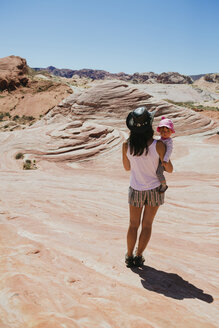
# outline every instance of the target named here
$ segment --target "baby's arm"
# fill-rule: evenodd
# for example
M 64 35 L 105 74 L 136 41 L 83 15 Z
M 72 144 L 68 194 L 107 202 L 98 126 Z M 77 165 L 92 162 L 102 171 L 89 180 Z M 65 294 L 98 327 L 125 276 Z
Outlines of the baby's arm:
M 172 138 L 168 138 L 170 139 L 167 139 L 165 143 L 166 147 L 166 151 L 163 161 L 165 162 L 169 162 L 170 157 L 173 149 L 173 143 Z

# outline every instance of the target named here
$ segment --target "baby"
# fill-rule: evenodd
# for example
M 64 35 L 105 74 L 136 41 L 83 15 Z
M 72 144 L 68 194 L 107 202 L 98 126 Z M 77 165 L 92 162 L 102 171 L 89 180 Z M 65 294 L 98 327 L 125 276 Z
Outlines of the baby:
M 166 145 L 166 152 L 162 164 L 160 160 L 158 167 L 158 168 L 156 173 L 158 178 L 161 183 L 159 190 L 160 193 L 164 193 L 167 190 L 168 186 L 166 185 L 166 181 L 163 173 L 165 169 L 165 165 L 168 163 L 172 152 L 173 146 L 173 142 L 171 136 L 172 133 L 175 133 L 174 126 L 172 120 L 168 119 L 167 119 L 163 116 L 157 128 L 157 132 L 159 132 L 161 137 L 160 136 L 160 140 Z

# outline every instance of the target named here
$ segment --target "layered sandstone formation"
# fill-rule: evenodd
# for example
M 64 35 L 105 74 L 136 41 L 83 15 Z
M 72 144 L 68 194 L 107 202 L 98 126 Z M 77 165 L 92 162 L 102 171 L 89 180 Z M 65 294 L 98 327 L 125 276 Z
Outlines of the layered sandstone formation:
M 1 175 L 0 206 L 0 328 L 7 328 L 93 328 L 155 328 L 216 328 L 219 320 L 217 303 L 219 292 L 218 284 L 217 245 L 218 235 L 216 230 L 218 211 L 218 140 L 216 130 L 218 124 L 196 112 L 157 100 L 144 90 L 114 80 L 74 94 L 52 110 L 41 120 L 27 129 L 0 133 L 1 143 L 0 171 Z M 161 115 L 172 117 L 177 132 L 172 157 L 175 172 L 166 176 L 169 187 L 166 193 L 166 202 L 159 210 L 155 219 L 151 241 L 145 253 L 146 260 L 144 268 L 131 270 L 125 267 L 124 261 L 128 223 L 127 193 L 129 182 L 129 173 L 123 170 L 121 158 L 121 147 L 128 134 L 124 121 L 130 109 L 145 104 L 149 110 L 157 110 L 154 123 L 155 130 Z M 25 159 L 36 160 L 36 170 L 22 170 Z M 15 155 L 19 152 L 23 153 L 25 158 L 16 160 Z
M 128 112 L 139 106 L 146 106 L 149 111 L 155 111 L 154 127 L 156 127 L 162 116 L 166 116 L 173 119 L 176 131 L 176 136 L 198 133 L 202 133 L 214 128 L 215 124 L 211 119 L 187 108 L 178 107 L 167 102 L 157 100 L 143 90 L 118 81 L 108 81 L 110 82 L 100 83 L 82 92 L 75 93 L 69 96 L 53 109 L 41 120 L 32 127 L 39 129 L 39 136 L 36 143 L 32 143 L 31 147 L 26 147 L 23 151 L 37 159 L 47 159 L 48 161 L 63 162 L 68 161 L 83 160 L 95 155 L 104 153 L 112 149 L 122 141 L 126 132 L 126 127 L 124 124 Z
M 209 129 L 214 125 L 210 118 L 204 117 L 196 112 L 184 107 L 175 105 L 163 100 L 151 96 L 146 90 L 146 89 L 117 81 L 111 81 L 97 84 L 83 92 L 71 95 L 60 103 L 50 114 L 53 115 L 61 112 L 64 113 L 69 113 L 75 117 L 85 119 L 91 118 L 103 123 L 106 122 L 106 117 L 116 122 L 124 122 L 124 121 L 128 112 L 139 106 L 146 106 L 149 111 L 156 111 L 155 120 L 155 125 L 160 120 L 161 116 L 166 115 L 174 120 L 177 132 L 177 135 L 192 134 L 196 132 L 196 129 L 200 131 L 200 125 L 202 128 L 202 132 Z

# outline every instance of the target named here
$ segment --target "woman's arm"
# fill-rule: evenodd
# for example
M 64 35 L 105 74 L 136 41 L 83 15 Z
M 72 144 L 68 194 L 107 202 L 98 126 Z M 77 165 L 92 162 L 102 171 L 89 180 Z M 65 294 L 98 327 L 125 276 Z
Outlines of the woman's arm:
M 162 141 L 158 140 L 156 145 L 156 149 L 159 155 L 161 161 L 165 169 L 168 173 L 172 173 L 173 171 L 173 166 L 170 160 L 169 161 L 168 163 L 163 163 L 163 159 L 166 151 L 166 147 L 164 143 Z
M 125 169 L 125 170 L 129 171 L 130 169 L 130 162 L 128 158 L 127 159 L 127 155 L 128 143 L 126 142 L 124 142 L 122 146 L 122 153 L 123 165 Z

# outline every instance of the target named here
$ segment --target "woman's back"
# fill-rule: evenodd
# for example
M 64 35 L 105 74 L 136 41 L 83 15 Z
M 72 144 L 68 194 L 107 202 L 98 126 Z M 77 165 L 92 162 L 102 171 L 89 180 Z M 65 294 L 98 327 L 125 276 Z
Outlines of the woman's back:
M 156 150 L 157 140 L 154 140 L 148 148 L 148 153 L 143 152 L 143 154 L 139 156 L 135 155 L 135 156 L 130 153 L 130 146 L 128 146 L 127 152 L 127 156 L 130 162 L 131 168 L 130 181 L 130 185 L 133 189 L 142 191 L 143 190 L 148 190 L 156 188 L 160 185 L 159 179 L 157 178 L 156 171 L 158 166 L 159 160 L 159 155 Z

